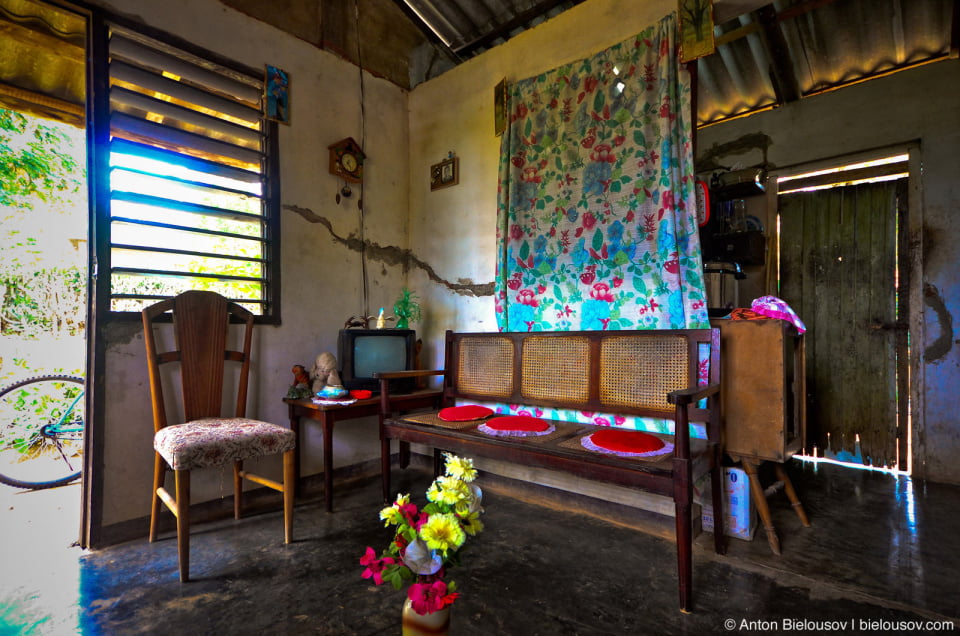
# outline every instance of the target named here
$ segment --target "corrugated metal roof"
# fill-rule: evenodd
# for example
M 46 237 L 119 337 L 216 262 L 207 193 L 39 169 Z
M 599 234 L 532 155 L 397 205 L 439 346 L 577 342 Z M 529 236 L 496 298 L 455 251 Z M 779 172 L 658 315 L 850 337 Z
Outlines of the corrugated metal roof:
M 945 59 L 950 55 L 954 0 L 780 0 L 769 5 L 770 9 L 749 13 L 716 27 L 717 52 L 698 61 L 699 96 L 698 121 L 701 125 L 756 111 L 934 60 Z
M 725 21 L 715 26 L 717 52 L 698 61 L 698 124 L 704 125 L 755 112 L 894 71 L 956 55 L 960 30 L 957 25 L 960 0 L 778 0 L 766 4 L 761 0 L 715 0 L 715 14 Z M 34 0 L 0 0 L 0 89 L 0 103 L 16 108 L 30 101 L 53 100 L 45 107 L 52 116 L 83 118 L 83 20 Z M 574 6 L 584 0 L 393 0 L 456 64 Z M 451 66 L 437 63 L 426 78 L 434 77 Z M 419 43 L 409 43 L 412 58 Z
M 735 15 L 738 7 L 755 9 L 716 25 L 717 52 L 698 61 L 698 125 L 704 125 L 791 102 L 800 98 L 931 61 L 947 58 L 957 43 L 950 40 L 958 4 L 955 0 L 778 0 L 768 3 L 752 1 L 716 0 L 716 15 Z M 409 9 L 407 14 L 429 27 L 447 49 L 455 62 L 465 60 L 582 1 L 534 0 L 394 0 Z
M 465 59 L 475 55 L 578 4 L 584 0 L 397 0 L 412 10 L 458 58 Z

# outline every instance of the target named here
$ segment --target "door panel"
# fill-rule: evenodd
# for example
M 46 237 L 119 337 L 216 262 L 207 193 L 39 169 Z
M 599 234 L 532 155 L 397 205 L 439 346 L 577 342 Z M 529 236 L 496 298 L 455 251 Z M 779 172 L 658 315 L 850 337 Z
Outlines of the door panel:
M 898 315 L 906 317 L 906 307 L 898 307 L 897 226 L 903 210 L 898 213 L 899 194 L 907 179 L 789 194 L 779 197 L 781 220 L 781 295 L 797 312 L 807 325 L 808 444 L 834 451 L 855 453 L 855 439 L 859 435 L 864 463 L 883 466 L 897 464 L 898 415 L 906 411 L 898 407 L 897 372 L 898 358 L 906 369 L 906 356 L 897 352 L 901 342 Z

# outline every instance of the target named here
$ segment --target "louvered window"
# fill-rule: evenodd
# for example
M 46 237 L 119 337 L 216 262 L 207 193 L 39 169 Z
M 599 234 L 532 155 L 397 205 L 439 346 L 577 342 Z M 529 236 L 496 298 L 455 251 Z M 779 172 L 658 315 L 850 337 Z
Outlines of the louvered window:
M 212 290 L 241 303 L 257 315 L 268 317 L 275 312 L 278 289 L 273 268 L 279 267 L 276 242 L 277 184 L 268 180 L 268 128 L 260 110 L 263 77 L 234 70 L 134 32 L 115 27 L 110 30 L 109 52 L 110 156 L 109 162 L 110 310 L 117 312 L 137 312 L 147 305 L 190 289 Z

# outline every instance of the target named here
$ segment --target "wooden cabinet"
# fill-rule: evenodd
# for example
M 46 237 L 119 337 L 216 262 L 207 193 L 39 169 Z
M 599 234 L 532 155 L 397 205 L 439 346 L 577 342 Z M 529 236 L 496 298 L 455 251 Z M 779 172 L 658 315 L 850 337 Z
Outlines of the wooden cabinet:
M 725 429 L 725 451 L 736 459 L 783 462 L 802 449 L 805 439 L 806 416 L 804 350 L 803 338 L 792 324 L 781 320 L 735 320 L 717 319 L 711 321 L 711 326 L 720 328 L 721 348 L 721 407 Z

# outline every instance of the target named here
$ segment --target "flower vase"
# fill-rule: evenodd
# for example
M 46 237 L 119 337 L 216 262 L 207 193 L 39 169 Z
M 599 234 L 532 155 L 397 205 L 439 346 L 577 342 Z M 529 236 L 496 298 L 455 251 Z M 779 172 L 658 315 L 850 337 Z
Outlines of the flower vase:
M 402 636 L 437 636 L 449 634 L 450 616 L 450 607 L 447 606 L 435 612 L 422 615 L 415 611 L 409 598 L 404 601 L 402 612 Z

